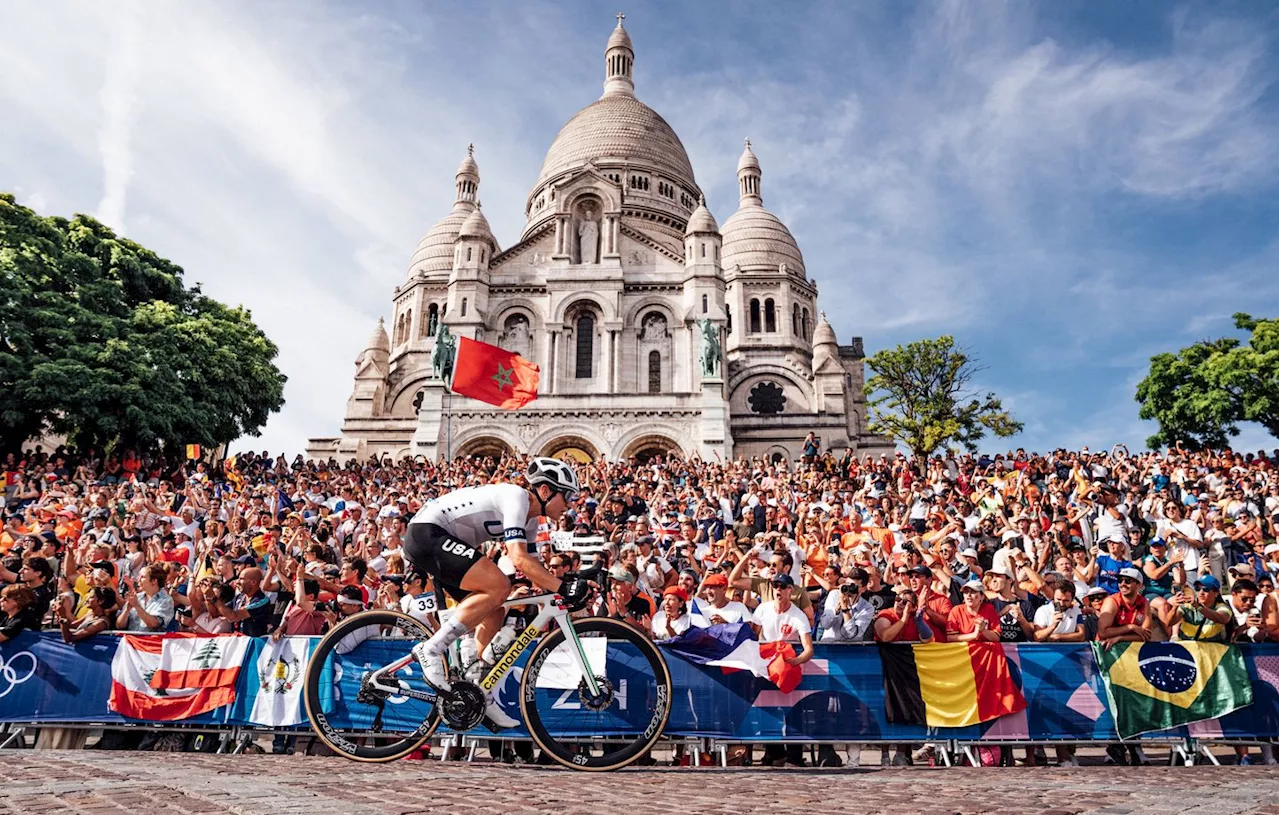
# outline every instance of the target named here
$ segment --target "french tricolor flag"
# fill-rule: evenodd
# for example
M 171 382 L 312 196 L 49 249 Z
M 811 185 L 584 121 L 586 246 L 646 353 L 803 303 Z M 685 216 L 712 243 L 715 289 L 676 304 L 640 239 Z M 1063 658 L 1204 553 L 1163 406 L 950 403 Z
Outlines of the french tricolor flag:
M 693 626 L 676 637 L 664 643 L 670 651 L 696 664 L 721 667 L 725 672 L 745 670 L 771 682 L 782 692 L 789 693 L 799 685 L 802 677 L 801 666 L 787 664 L 785 660 L 797 654 L 790 643 L 759 643 L 751 626 L 745 623 L 711 625 L 703 628 Z

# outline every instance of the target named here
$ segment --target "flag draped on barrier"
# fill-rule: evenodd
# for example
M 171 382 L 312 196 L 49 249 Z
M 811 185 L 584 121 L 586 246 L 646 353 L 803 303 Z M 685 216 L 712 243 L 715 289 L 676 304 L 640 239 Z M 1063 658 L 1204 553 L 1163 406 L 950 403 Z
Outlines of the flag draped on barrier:
M 960 727 L 981 723 L 1023 710 L 1028 706 L 1021 689 L 1014 683 L 1002 645 L 995 642 L 974 642 L 970 643 L 882 644 L 879 649 L 883 665 L 887 720 L 892 723 L 921 724 L 936 727 Z
M 303 723 L 306 719 L 302 696 L 308 658 L 318 639 L 309 637 L 286 637 L 278 640 L 258 639 L 246 657 L 245 670 L 249 674 L 241 684 L 242 692 L 237 698 L 232 713 L 233 718 L 246 720 L 254 724 L 273 727 L 290 726 Z
M 231 703 L 236 697 L 236 681 L 251 639 L 243 637 L 211 637 L 182 634 L 160 636 L 150 635 L 127 635 L 122 638 L 111 665 L 112 683 L 109 704 L 110 709 L 125 717 L 158 721 L 172 721 L 193 717 Z
M 790 692 L 798 686 L 803 675 L 800 666 L 787 664 L 786 660 L 797 654 L 789 643 L 761 643 L 756 640 L 753 628 L 743 623 L 713 625 L 707 628 L 692 627 L 664 644 L 672 651 L 694 663 L 720 667 L 724 670 L 745 670 L 770 681 L 784 692 Z
M 1110 649 L 1096 642 L 1091 645 L 1102 674 L 1118 735 L 1123 738 L 1222 716 L 1253 702 L 1253 696 L 1244 659 L 1238 648 L 1214 643 L 1188 641 L 1184 642 L 1115 643 Z

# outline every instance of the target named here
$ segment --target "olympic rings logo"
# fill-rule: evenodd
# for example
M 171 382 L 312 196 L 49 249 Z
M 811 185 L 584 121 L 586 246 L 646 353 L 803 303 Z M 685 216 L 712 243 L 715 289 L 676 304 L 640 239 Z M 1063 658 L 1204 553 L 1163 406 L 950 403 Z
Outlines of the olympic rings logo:
M 32 678 L 38 663 L 36 658 L 30 651 L 23 651 L 15 654 L 7 661 L 0 654 L 0 676 L 7 685 L 0 692 L 0 698 L 6 697 L 16 686 L 25 682 Z

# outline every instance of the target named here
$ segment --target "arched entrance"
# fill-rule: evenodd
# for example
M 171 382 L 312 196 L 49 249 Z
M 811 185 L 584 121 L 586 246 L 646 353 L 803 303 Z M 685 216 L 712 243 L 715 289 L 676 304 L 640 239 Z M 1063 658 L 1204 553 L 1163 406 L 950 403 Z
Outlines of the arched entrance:
M 459 447 L 456 456 L 471 456 L 479 458 L 491 457 L 497 459 L 514 452 L 508 443 L 501 439 L 493 436 L 482 436 L 467 441 Z
M 633 455 L 641 463 L 645 463 L 658 456 L 684 455 L 680 445 L 668 437 L 658 434 L 647 434 L 632 440 L 624 449 L 622 457 L 629 460 Z
M 600 457 L 598 450 L 591 442 L 579 436 L 560 436 L 544 446 L 540 455 L 553 457 L 563 461 L 584 464 L 594 461 Z

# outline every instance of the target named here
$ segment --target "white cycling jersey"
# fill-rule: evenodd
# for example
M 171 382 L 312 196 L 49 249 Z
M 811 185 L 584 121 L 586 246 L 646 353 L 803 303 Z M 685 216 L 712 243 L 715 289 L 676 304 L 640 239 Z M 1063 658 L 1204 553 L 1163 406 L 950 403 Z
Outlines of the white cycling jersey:
M 490 540 L 510 541 L 522 540 L 528 543 L 536 541 L 539 519 L 537 515 L 530 516 L 529 493 L 516 484 L 500 483 L 457 489 L 427 504 L 412 518 L 411 523 L 430 523 L 442 527 L 453 537 L 472 546 L 478 546 Z

